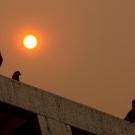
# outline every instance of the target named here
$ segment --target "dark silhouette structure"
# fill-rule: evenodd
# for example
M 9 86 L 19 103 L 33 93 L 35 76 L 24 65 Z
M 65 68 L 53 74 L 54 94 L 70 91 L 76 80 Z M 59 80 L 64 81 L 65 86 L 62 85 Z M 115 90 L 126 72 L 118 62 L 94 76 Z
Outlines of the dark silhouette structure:
M 21 75 L 20 71 L 17 71 L 13 73 L 12 78 L 13 79 L 19 81 L 20 81 L 19 76 Z
M 72 135 L 96 135 L 93 133 L 91 133 L 87 131 L 85 131 L 81 129 L 71 126 Z
M 2 102 L 0 102 L 0 135 L 41 135 L 40 127 L 38 121 L 37 116 L 36 114 L 31 112 L 18 107 L 13 106 Z
M 1 67 L 3 60 L 3 58 L 0 51 L 0 65 Z
M 134 123 L 135 121 L 135 98 L 132 102 L 132 109 L 129 111 L 124 120 L 126 120 L 132 123 Z

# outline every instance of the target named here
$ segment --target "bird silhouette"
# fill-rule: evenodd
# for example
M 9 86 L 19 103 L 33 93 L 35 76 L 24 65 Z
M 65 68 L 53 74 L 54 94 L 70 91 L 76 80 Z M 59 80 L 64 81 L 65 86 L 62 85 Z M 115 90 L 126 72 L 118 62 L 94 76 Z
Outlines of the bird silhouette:
M 132 108 L 128 113 L 124 119 L 125 120 L 126 120 L 132 123 L 135 123 L 135 98 L 132 102 Z
M 3 58 L 0 51 L 0 65 L 1 67 L 3 60 Z
M 20 71 L 15 71 L 12 76 L 12 79 L 19 81 L 20 81 L 19 76 L 21 75 Z

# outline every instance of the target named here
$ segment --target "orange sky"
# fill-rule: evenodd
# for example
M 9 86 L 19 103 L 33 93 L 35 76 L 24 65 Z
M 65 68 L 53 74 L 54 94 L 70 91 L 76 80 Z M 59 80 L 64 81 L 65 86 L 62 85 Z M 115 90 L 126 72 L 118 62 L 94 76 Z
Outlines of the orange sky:
M 4 62 L 0 70 L 0 74 L 10 77 L 15 70 L 20 70 L 22 74 L 21 79 L 24 82 L 41 88 L 51 92 L 82 103 L 95 108 L 114 115 L 123 118 L 130 108 L 130 103 L 135 94 L 135 82 L 134 84 L 135 76 L 135 40 L 134 36 L 135 30 L 135 1 L 131 0 L 62 0 L 25 0 L 21 1 L 15 0 L 2 0 L 0 6 L 0 24 L 1 28 L 0 35 L 0 49 L 4 58 Z M 26 51 L 21 44 L 22 36 L 28 33 L 35 33 L 39 38 L 40 42 L 38 48 L 32 51 Z

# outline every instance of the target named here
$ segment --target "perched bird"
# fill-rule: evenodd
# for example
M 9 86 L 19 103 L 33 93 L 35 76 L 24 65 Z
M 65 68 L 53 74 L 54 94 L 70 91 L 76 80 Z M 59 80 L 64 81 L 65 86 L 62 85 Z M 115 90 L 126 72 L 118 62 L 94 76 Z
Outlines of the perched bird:
M 19 76 L 21 75 L 20 71 L 17 71 L 13 73 L 12 78 L 13 79 L 19 81 L 20 81 Z
M 132 123 L 135 123 L 135 98 L 132 102 L 132 109 L 129 111 L 124 120 L 126 120 Z
M 3 60 L 3 58 L 0 51 L 0 65 L 1 67 Z

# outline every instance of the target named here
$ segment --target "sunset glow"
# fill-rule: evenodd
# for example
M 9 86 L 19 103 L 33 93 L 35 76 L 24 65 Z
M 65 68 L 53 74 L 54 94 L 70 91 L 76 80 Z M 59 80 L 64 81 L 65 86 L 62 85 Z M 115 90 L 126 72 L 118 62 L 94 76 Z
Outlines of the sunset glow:
M 36 37 L 33 35 L 28 35 L 24 38 L 23 43 L 25 47 L 25 48 L 30 49 L 32 49 L 36 47 L 38 42 Z

